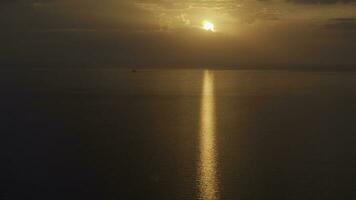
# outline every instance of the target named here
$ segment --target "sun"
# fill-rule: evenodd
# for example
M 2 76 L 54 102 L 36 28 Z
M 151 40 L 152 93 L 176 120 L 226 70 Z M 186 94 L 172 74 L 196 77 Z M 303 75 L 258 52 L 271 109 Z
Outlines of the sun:
M 215 27 L 213 23 L 209 21 L 203 21 L 202 26 L 203 29 L 207 31 L 215 32 Z

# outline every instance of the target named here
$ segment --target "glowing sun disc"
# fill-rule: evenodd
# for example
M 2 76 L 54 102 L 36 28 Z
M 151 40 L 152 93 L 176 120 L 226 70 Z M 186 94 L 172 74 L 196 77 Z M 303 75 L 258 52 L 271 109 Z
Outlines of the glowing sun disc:
M 202 25 L 204 26 L 202 28 L 207 31 L 211 31 L 214 32 L 215 31 L 215 27 L 214 24 L 208 21 L 204 21 Z

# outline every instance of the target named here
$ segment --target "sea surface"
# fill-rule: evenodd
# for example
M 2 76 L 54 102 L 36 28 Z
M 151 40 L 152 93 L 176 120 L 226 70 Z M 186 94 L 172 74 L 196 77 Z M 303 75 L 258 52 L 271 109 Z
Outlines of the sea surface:
M 229 70 L 169 70 L 157 69 L 136 71 L 112 69 L 55 69 L 11 70 L 0 70 L 0 199 L 69 200 L 117 200 L 121 199 L 168 200 L 321 200 L 356 199 L 356 72 L 348 71 Z

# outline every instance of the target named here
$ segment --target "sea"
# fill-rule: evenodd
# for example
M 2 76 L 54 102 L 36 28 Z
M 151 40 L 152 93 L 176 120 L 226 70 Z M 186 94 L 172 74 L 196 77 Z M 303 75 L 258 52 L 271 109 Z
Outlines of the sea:
M 152 200 L 319 200 L 356 199 L 356 71 L 274 70 L 222 70 L 214 69 L 5 69 L 0 71 L 0 200 L 22 199 L 53 200 L 127 200 L 135 199 Z

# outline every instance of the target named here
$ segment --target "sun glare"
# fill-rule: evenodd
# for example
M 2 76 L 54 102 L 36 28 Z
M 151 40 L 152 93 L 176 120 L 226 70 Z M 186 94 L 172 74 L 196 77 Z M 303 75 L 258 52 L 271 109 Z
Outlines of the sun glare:
M 208 21 L 203 21 L 202 25 L 204 26 L 202 27 L 204 30 L 214 32 L 215 31 L 215 27 L 214 24 Z

